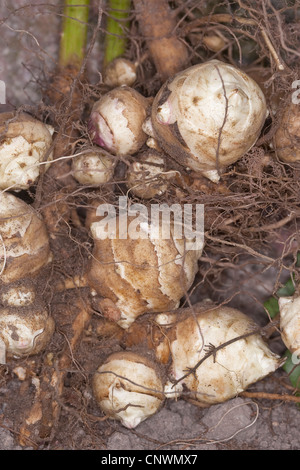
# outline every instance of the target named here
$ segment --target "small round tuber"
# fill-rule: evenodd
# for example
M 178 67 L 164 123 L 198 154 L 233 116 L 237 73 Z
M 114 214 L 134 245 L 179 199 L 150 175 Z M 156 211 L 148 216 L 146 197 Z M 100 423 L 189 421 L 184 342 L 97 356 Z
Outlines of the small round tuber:
M 103 150 L 99 151 L 92 151 L 76 156 L 72 161 L 72 169 L 74 178 L 80 183 L 84 185 L 88 185 L 103 184 L 109 182 L 113 177 L 116 161 L 113 157 L 108 154 Z
M 140 423 L 158 411 L 164 402 L 163 383 L 155 365 L 148 359 L 142 356 L 129 352 L 111 354 L 102 365 L 96 371 L 93 378 L 93 390 L 96 401 L 105 414 L 112 418 L 120 421 L 126 427 L 132 429 L 139 425 Z
M 33 279 L 27 278 L 8 285 L 2 285 L 0 291 L 0 363 L 5 363 L 7 357 L 20 358 L 39 353 L 45 349 L 53 334 L 55 325 L 52 317 L 50 316 Z
M 137 160 L 130 165 L 127 171 L 126 185 L 130 192 L 139 197 L 145 199 L 150 199 L 165 193 L 168 187 L 168 182 L 166 172 L 166 164 L 164 156 L 153 150 L 137 156 Z
M 121 57 L 117 57 L 106 65 L 103 74 L 103 83 L 113 88 L 123 86 L 127 86 L 131 87 L 135 82 L 137 77 L 136 70 L 136 64 L 126 59 Z
M 121 86 L 113 89 L 102 96 L 93 106 L 89 122 L 89 132 L 92 142 L 107 150 L 113 154 L 122 156 L 131 155 L 137 152 L 143 145 L 146 141 L 147 137 L 142 128 L 142 125 L 145 119 L 149 101 L 138 92 L 132 88 L 125 86 Z
M 203 43 L 210 51 L 217 52 L 221 51 L 226 45 L 226 42 L 224 38 L 218 35 L 214 34 L 210 34 L 208 35 L 204 35 L 202 39 Z
M 4 309 L 0 309 L 0 358 L 1 356 L 0 363 L 6 363 L 6 355 L 9 357 L 19 358 L 37 354 L 44 350 L 52 336 L 54 329 L 54 321 L 48 314 L 46 310 L 45 311 L 32 313 L 26 318 L 19 314 L 12 314 Z

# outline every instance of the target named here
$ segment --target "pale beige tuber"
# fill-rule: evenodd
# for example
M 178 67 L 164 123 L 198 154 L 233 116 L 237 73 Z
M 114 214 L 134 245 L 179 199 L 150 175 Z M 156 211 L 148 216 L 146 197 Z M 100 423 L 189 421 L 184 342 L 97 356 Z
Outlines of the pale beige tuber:
M 169 186 L 168 178 L 174 176 L 174 172 L 166 172 L 166 161 L 163 155 L 154 150 L 150 150 L 139 155 L 137 155 L 137 159 L 131 164 L 127 170 L 126 183 L 127 187 L 133 195 L 143 199 L 150 199 L 164 194 Z
M 111 354 L 105 361 L 96 371 L 93 378 L 93 390 L 95 398 L 99 406 L 105 414 L 111 418 L 118 420 L 126 427 L 132 429 L 136 427 L 143 421 L 158 411 L 161 407 L 165 399 L 163 391 L 164 386 L 162 378 L 155 364 L 145 357 L 137 354 L 124 351 L 126 352 Z
M 35 183 L 41 173 L 43 173 L 49 166 L 49 162 L 52 158 L 52 153 L 51 149 L 52 143 L 52 136 L 54 132 L 54 128 L 34 118 L 30 115 L 26 113 L 2 113 L 0 116 L 0 189 L 5 189 L 9 188 L 16 191 L 27 189 Z
M 102 303 L 102 313 L 116 321 L 122 328 L 128 328 L 137 317 L 147 312 L 160 312 L 177 308 L 181 299 L 191 286 L 198 270 L 198 260 L 201 255 L 203 247 L 203 242 L 201 236 L 193 248 L 189 250 L 188 239 L 184 238 L 184 230 L 181 238 L 176 238 L 173 223 L 169 227 L 169 236 L 163 234 L 161 218 L 157 225 L 152 219 L 150 224 L 148 219 L 130 217 L 126 215 L 110 220 L 94 221 L 91 225 L 91 231 L 94 241 L 94 248 L 88 273 L 89 283 L 96 293 L 105 299 Z M 154 228 L 159 228 L 156 234 Z M 134 231 L 137 226 L 139 231 Z
M 116 161 L 113 157 L 103 150 L 91 150 L 74 157 L 72 161 L 72 170 L 74 178 L 80 183 L 84 185 L 99 185 L 110 182 L 113 178 Z
M 121 86 L 127 86 L 131 87 L 136 80 L 137 76 L 136 70 L 137 66 L 136 64 L 126 59 L 121 57 L 117 57 L 106 65 L 103 74 L 103 80 L 104 84 L 109 86 L 113 88 Z
M 146 117 L 149 101 L 138 92 L 132 88 L 125 86 L 121 86 L 113 89 L 102 96 L 93 106 L 89 122 L 89 132 L 92 142 L 109 151 L 114 155 L 124 156 L 136 153 L 146 141 L 147 137 L 142 128 L 142 125 Z
M 46 346 L 51 338 L 54 331 L 54 321 L 50 316 L 39 289 L 40 274 L 42 269 L 47 267 L 52 259 L 47 231 L 42 218 L 35 212 L 33 208 L 12 194 L 1 192 L 0 197 L 0 362 L 5 364 L 7 356 L 17 358 L 35 354 L 42 351 Z
M 28 276 L 34 274 L 51 261 L 52 257 L 50 249 L 48 234 L 42 217 L 29 205 L 20 199 L 13 195 L 5 192 L 0 192 L 0 274 L 1 272 L 0 280 L 4 283 L 9 283 Z
M 299 105 L 291 103 L 284 109 L 281 118 L 279 126 L 276 132 L 274 137 L 275 147 L 277 154 L 282 161 L 289 163 L 296 162 L 300 161 L 300 114 Z
M 174 76 L 164 84 L 154 99 L 151 116 L 154 133 L 160 147 L 174 159 L 185 167 L 201 173 L 216 183 L 220 178 L 220 172 L 243 156 L 256 143 L 268 114 L 265 97 L 257 83 L 241 70 L 233 66 L 217 60 L 210 61 L 190 67 Z
M 282 359 L 271 351 L 259 332 L 258 327 L 250 318 L 238 310 L 226 307 L 201 308 L 201 304 L 197 304 L 187 311 L 188 317 L 184 320 L 179 322 L 169 331 L 171 357 L 170 380 L 165 389 L 167 398 L 177 397 L 182 395 L 200 404 L 208 405 L 223 402 L 234 397 L 243 391 L 250 385 L 260 380 L 276 370 L 283 363 Z M 206 359 L 207 352 L 212 352 Z M 229 345 L 223 344 L 230 341 Z

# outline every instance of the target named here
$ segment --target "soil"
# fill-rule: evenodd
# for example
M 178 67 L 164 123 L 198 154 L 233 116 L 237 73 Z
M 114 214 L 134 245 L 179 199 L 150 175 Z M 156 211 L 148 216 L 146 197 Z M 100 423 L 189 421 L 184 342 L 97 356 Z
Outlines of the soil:
M 120 423 L 106 418 L 99 409 L 94 401 L 91 385 L 93 371 L 106 355 L 121 348 L 114 338 L 104 339 L 97 335 L 99 319 L 95 314 L 84 334 L 79 349 L 65 380 L 60 419 L 54 426 L 51 435 L 44 439 L 39 436 L 32 440 L 20 440 L 21 420 L 25 412 L 31 408 L 38 387 L 36 378 L 40 379 L 39 373 L 47 354 L 58 354 L 70 321 L 64 317 L 64 305 L 75 305 L 77 297 L 84 298 L 89 293 L 84 290 L 80 293 L 65 293 L 56 299 L 56 317 L 60 316 L 60 330 L 56 331 L 53 343 L 43 355 L 25 360 L 10 360 L 6 365 L 0 366 L 0 450 L 114 450 L 118 451 L 127 450 L 294 450 L 300 449 L 299 404 L 283 400 L 270 400 L 258 398 L 237 397 L 224 403 L 205 408 L 201 408 L 184 400 L 167 400 L 160 411 L 133 430 L 126 429 Z M 60 18 L 58 7 L 62 3 L 57 0 L 48 2 L 49 8 L 35 7 L 40 1 L 15 0 L 0 2 L 0 27 L 2 46 L 0 61 L 0 79 L 6 83 L 6 104 L 0 104 L 0 112 L 26 105 L 29 110 L 41 101 L 43 92 L 38 85 L 55 65 L 57 58 Z M 238 285 L 238 294 L 232 296 L 230 305 L 241 309 L 263 326 L 267 321 L 262 304 L 274 290 L 274 285 L 278 280 L 279 270 L 272 267 L 265 269 L 251 262 L 239 270 L 228 269 L 222 273 L 222 289 L 216 290 L 214 301 L 230 297 Z M 285 394 L 291 392 L 291 386 L 286 373 L 280 368 L 276 373 L 251 386 L 249 391 Z M 100 65 L 101 44 L 97 41 L 88 62 L 89 76 L 92 84 L 97 82 Z M 270 340 L 271 350 L 282 355 L 286 348 L 276 333 Z M 278 246 L 274 244 L 267 254 L 276 256 Z M 280 274 L 283 281 L 289 273 L 283 270 Z M 72 253 L 75 259 L 79 253 Z

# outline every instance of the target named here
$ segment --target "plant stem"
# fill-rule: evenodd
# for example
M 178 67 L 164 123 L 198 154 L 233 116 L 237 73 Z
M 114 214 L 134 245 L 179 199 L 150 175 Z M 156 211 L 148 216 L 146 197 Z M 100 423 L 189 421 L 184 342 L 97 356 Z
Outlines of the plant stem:
M 129 21 L 128 19 L 130 10 L 131 0 L 108 0 L 109 15 L 107 19 L 105 42 L 104 61 L 103 65 L 106 66 L 110 62 L 117 57 L 122 56 L 126 50 L 127 43 L 127 39 L 124 33 L 124 28 L 127 28 L 129 25 Z
M 300 404 L 300 397 L 298 396 L 283 394 L 284 395 L 274 393 L 260 392 L 248 392 L 247 391 L 240 393 L 239 396 L 250 398 L 266 399 L 277 400 L 288 401 Z
M 89 12 L 89 6 L 90 0 L 65 0 L 64 13 L 64 17 L 62 27 L 62 32 L 60 44 L 59 59 L 59 67 L 64 68 L 70 66 L 75 66 L 79 68 L 84 57 L 87 39 L 87 27 Z

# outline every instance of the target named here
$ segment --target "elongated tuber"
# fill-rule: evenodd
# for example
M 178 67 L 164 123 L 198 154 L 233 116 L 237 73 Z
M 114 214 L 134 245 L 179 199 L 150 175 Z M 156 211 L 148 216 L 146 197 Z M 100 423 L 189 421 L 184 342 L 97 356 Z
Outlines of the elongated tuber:
M 6 363 L 6 357 L 13 357 L 18 358 L 39 353 L 44 349 L 50 340 L 54 331 L 54 322 L 40 293 L 37 278 L 43 268 L 47 266 L 52 260 L 48 236 L 43 220 L 28 204 L 11 194 L 3 192 L 0 195 L 0 260 L 1 264 L 0 287 L 0 363 Z
M 134 5 L 141 35 L 143 36 L 147 43 L 148 48 L 159 76 L 162 81 L 166 81 L 169 77 L 182 70 L 187 66 L 189 59 L 189 54 L 187 45 L 176 36 L 176 29 L 177 21 L 176 17 L 171 9 L 167 0 L 151 0 L 151 2 L 144 0 L 134 0 Z
M 286 346 L 292 353 L 296 352 L 300 355 L 300 297 L 296 295 L 293 297 L 280 297 L 278 301 L 279 306 L 280 320 L 280 324 L 281 336 L 283 341 Z
M 243 313 L 235 309 L 221 306 L 201 310 L 201 304 L 198 304 L 187 310 L 188 317 L 173 327 L 168 335 L 171 339 L 170 345 L 171 357 L 170 380 L 165 389 L 167 397 L 185 395 L 183 387 L 187 390 L 186 397 L 193 400 L 197 403 L 208 405 L 223 402 L 239 394 L 249 386 L 273 372 L 283 364 L 284 360 L 272 352 L 260 334 L 257 325 Z
M 280 159 L 284 162 L 296 162 L 300 161 L 300 152 L 299 148 L 300 136 L 300 118 L 299 105 L 291 103 L 284 109 L 281 117 L 279 126 L 275 134 L 274 138 L 276 151 Z

